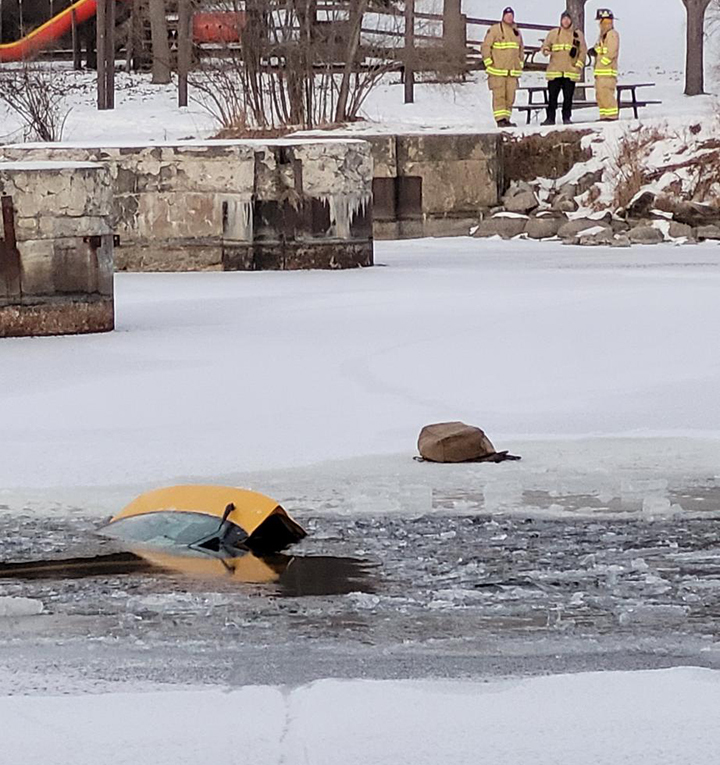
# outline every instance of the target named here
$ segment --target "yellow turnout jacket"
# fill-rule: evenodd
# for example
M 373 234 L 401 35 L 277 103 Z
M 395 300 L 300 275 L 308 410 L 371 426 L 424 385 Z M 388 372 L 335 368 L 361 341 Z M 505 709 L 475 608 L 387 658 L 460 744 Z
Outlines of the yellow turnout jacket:
M 481 46 L 481 52 L 488 75 L 499 77 L 521 77 L 524 63 L 524 45 L 521 33 L 515 25 L 509 25 L 501 22 L 490 27 Z
M 549 33 L 542 46 L 542 53 L 551 57 L 545 74 L 548 80 L 564 77 L 578 82 L 584 66 L 587 54 L 587 45 L 583 33 L 572 26 L 566 30 L 560 26 Z
M 595 77 L 618 77 L 618 65 L 620 45 L 620 37 L 618 32 L 613 27 L 608 30 L 601 34 L 595 48 L 597 55 L 595 61 L 595 66 L 594 73 Z

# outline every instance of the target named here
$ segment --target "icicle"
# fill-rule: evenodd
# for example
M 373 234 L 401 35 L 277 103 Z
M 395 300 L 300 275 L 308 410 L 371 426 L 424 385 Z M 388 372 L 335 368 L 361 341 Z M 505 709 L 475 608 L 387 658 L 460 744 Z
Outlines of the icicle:
M 325 195 L 320 198 L 328 205 L 332 230 L 331 236 L 341 239 L 351 239 L 351 224 L 360 211 L 364 213 L 370 202 L 370 194 L 349 194 L 347 195 Z
M 223 229 L 223 237 L 227 240 L 250 243 L 253 239 L 253 208 L 252 201 L 248 199 L 239 199 L 236 197 L 228 197 L 222 201 L 224 222 Z

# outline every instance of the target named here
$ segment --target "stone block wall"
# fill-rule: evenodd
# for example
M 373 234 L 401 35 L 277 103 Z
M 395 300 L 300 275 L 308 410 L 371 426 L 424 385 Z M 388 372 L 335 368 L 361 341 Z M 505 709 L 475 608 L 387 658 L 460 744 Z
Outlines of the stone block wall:
M 502 161 L 501 138 L 498 134 L 420 133 L 392 135 L 363 134 L 363 138 L 371 144 L 374 163 L 374 228 L 376 237 L 389 239 L 409 237 L 467 235 L 469 228 L 477 222 L 479 212 L 498 205 L 502 187 Z
M 0 200 L 2 207 L 0 234 L 0 336 L 45 335 L 108 331 L 114 327 L 113 287 L 113 184 L 108 170 L 101 165 L 88 162 L 0 162 Z
M 353 140 L 285 140 L 269 141 L 191 141 L 149 145 L 92 147 L 73 144 L 28 144 L 0 147 L 0 155 L 10 159 L 57 159 L 100 162 L 107 166 L 114 186 L 113 223 L 118 245 L 114 256 L 118 270 L 235 270 L 355 267 L 373 264 L 372 225 L 372 159 L 366 143 Z

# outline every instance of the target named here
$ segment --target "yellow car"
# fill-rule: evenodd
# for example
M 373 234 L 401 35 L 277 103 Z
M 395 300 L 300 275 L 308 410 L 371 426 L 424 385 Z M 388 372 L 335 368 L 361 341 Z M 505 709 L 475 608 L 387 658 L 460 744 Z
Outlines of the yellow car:
M 232 487 L 204 485 L 182 485 L 151 491 L 138 497 L 113 518 L 100 532 L 104 535 L 130 543 L 137 543 L 155 548 L 185 548 L 224 558 L 250 550 L 262 554 L 277 552 L 305 537 L 306 533 L 275 500 L 260 493 Z

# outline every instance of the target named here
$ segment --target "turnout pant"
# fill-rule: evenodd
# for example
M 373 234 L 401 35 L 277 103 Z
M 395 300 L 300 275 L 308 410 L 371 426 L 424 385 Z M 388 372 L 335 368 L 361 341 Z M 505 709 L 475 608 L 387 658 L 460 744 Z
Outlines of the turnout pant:
M 597 99 L 599 110 L 599 115 L 601 120 L 617 120 L 619 116 L 619 112 L 617 96 L 617 77 L 600 76 L 595 78 Z
M 492 94 L 493 106 L 493 114 L 496 121 L 509 120 L 511 116 L 516 94 L 518 80 L 516 77 L 492 76 L 488 76 L 488 84 Z
M 572 115 L 572 106 L 576 83 L 568 77 L 557 77 L 548 81 L 549 100 L 547 110 L 547 116 L 548 120 L 554 122 L 558 105 L 560 91 L 563 95 L 562 116 L 564 120 L 570 120 Z

